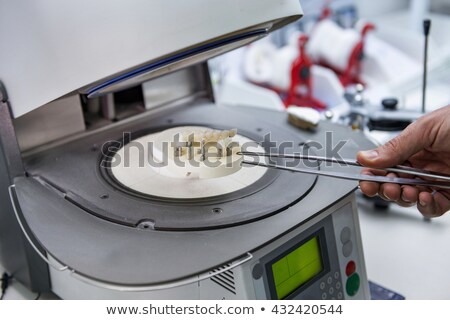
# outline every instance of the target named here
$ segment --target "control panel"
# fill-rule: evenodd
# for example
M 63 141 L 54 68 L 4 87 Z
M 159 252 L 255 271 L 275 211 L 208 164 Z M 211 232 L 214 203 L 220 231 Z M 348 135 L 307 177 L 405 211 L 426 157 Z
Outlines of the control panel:
M 243 297 L 261 299 L 321 299 L 326 300 L 337 299 L 370 299 L 368 283 L 363 256 L 359 225 L 354 197 L 351 196 L 316 217 L 293 231 L 254 253 L 254 258 L 247 264 L 241 266 L 235 273 L 242 276 L 243 285 L 248 291 L 250 286 L 254 292 L 249 292 Z M 236 283 L 240 282 L 237 276 Z

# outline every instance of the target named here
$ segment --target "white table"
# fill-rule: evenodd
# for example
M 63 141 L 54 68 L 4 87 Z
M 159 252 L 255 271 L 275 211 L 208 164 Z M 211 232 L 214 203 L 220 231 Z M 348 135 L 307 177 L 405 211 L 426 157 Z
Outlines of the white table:
M 409 208 L 403 208 L 393 204 L 387 211 L 375 211 L 372 205 L 359 200 L 359 213 L 368 278 L 372 281 L 403 295 L 408 299 L 450 299 L 450 214 L 426 222 L 415 207 Z

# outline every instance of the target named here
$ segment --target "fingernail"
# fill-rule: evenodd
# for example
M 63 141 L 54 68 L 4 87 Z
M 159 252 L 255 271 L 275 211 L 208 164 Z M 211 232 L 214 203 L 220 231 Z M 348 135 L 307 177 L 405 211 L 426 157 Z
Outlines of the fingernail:
M 369 159 L 373 159 L 377 158 L 379 154 L 378 155 L 378 151 L 374 150 L 369 150 L 367 151 L 362 151 L 361 153 L 364 158 Z
M 385 195 L 387 194 L 383 192 L 383 195 L 386 199 L 391 200 L 392 200 L 389 196 Z
M 426 203 L 424 201 L 420 200 L 419 203 L 421 206 L 426 206 Z
M 410 203 L 410 201 L 408 199 L 407 200 L 403 194 L 401 196 L 402 201 L 407 202 L 405 203 Z

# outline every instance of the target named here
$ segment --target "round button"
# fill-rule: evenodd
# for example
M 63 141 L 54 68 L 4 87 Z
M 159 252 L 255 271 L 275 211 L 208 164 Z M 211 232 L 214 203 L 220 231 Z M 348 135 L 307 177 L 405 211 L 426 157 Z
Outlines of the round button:
M 327 278 L 327 283 L 330 284 L 332 283 L 332 277 L 331 276 Z
M 346 286 L 346 291 L 349 296 L 353 296 L 358 292 L 360 285 L 360 278 L 358 274 L 359 273 L 354 273 L 347 279 Z
M 350 241 L 351 237 L 351 229 L 348 227 L 344 227 L 341 232 L 340 237 L 341 243 L 344 244 L 349 241 Z
M 352 260 L 348 262 L 346 266 L 346 275 L 349 276 L 353 274 L 356 270 L 356 265 L 354 261 Z
M 345 243 L 342 248 L 342 252 L 344 256 L 345 257 L 349 257 L 351 254 L 353 249 L 353 245 L 352 241 L 349 241 Z
M 327 297 L 327 294 L 326 293 L 322 293 L 322 298 L 324 301 Z
M 334 274 L 334 278 L 337 280 L 338 279 L 340 274 L 338 274 L 340 273 L 336 271 Z
M 321 282 L 320 284 L 320 288 L 322 291 L 325 287 L 325 282 Z
M 342 299 L 343 297 L 343 296 L 342 292 L 338 292 L 337 297 L 338 299 Z
M 385 98 L 387 99 L 383 99 L 381 103 L 382 103 L 384 109 L 389 110 L 393 110 L 397 109 L 398 103 L 398 99 L 394 98 Z
M 341 287 L 341 283 L 339 282 L 337 282 L 335 286 L 338 291 Z
M 334 292 L 334 288 L 332 287 L 330 288 L 329 289 L 329 293 L 331 296 Z
M 261 278 L 263 274 L 264 270 L 261 264 L 259 263 L 258 263 L 253 267 L 252 274 L 253 278 L 256 280 Z

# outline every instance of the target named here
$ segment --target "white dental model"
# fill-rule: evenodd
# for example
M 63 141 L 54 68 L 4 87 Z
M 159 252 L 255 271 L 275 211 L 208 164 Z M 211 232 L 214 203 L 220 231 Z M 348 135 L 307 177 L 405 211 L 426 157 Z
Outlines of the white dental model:
M 189 130 L 182 133 L 180 142 L 174 141 L 177 146 L 174 145 L 175 151 L 175 156 L 187 155 L 189 159 L 193 159 L 196 153 L 201 155 L 200 157 L 200 161 L 205 161 L 208 155 L 217 158 L 231 155 L 233 146 L 238 147 L 238 143 L 233 143 L 231 138 L 235 136 L 237 132 L 237 129 L 229 130 L 222 130 L 224 131 L 209 129 L 198 129 L 194 130 Z M 194 149 L 198 146 L 198 150 Z
M 236 136 L 237 130 L 217 130 L 201 127 L 180 127 L 166 130 L 159 133 L 154 142 L 153 153 L 153 157 L 158 161 L 167 163 L 166 170 L 169 174 L 181 177 L 212 178 L 226 176 L 240 170 L 243 156 L 239 153 L 241 150 L 240 143 L 231 139 Z

